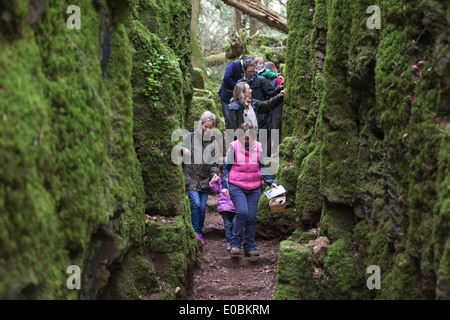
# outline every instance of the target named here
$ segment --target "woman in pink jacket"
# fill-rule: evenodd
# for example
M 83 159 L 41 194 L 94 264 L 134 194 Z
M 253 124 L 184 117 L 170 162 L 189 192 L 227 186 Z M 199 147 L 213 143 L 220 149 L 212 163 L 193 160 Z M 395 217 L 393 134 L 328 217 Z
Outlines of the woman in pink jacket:
M 214 194 L 219 194 L 217 205 L 217 210 L 221 215 L 223 219 L 224 223 L 224 228 L 226 239 L 228 252 L 231 248 L 231 244 L 232 230 L 236 214 L 236 210 L 232 201 L 229 195 L 225 195 L 220 192 L 222 184 L 221 176 L 223 165 L 219 165 L 219 176 L 215 176 L 209 183 L 210 189 Z
M 261 191 L 260 185 L 261 179 L 265 180 L 266 184 L 273 188 L 277 187 L 271 178 L 265 171 L 264 158 L 262 150 L 262 144 L 256 140 L 256 133 L 251 124 L 245 122 L 238 128 L 244 131 L 245 137 L 240 137 L 238 132 L 238 140 L 233 141 L 228 148 L 221 178 L 222 182 L 222 195 L 230 195 L 236 210 L 236 216 L 232 231 L 231 246 L 231 254 L 235 255 L 240 253 L 241 242 L 246 256 L 258 256 L 255 243 L 255 230 L 257 219 L 257 209 Z M 250 141 L 249 134 L 253 135 L 252 141 Z

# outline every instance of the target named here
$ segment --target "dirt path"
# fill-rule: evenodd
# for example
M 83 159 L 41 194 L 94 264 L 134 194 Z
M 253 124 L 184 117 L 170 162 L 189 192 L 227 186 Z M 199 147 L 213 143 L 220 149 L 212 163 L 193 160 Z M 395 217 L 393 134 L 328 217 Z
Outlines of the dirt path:
M 202 248 L 202 253 L 199 268 L 194 271 L 190 288 L 187 299 L 192 300 L 263 300 L 271 300 L 274 294 L 279 243 L 275 241 L 269 241 L 256 238 L 257 250 L 261 256 L 255 257 L 245 257 L 243 253 L 236 258 L 231 256 L 226 249 L 226 244 L 222 217 L 216 212 L 217 195 L 209 195 L 205 222 L 204 233 L 205 244 Z

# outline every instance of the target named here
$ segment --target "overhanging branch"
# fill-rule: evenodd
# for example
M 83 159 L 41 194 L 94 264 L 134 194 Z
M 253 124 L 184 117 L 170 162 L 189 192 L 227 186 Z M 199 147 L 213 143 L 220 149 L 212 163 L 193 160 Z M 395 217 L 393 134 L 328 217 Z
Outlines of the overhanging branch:
M 260 3 L 249 0 L 221 0 L 226 4 L 235 8 L 262 22 L 271 28 L 275 29 L 282 32 L 288 34 L 287 19 L 275 12 L 274 12 L 267 7 Z

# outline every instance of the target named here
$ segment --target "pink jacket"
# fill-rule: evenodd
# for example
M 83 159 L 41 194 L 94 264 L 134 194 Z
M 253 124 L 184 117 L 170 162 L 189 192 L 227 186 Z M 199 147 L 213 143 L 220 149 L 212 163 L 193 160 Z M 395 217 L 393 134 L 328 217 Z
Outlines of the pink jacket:
M 245 148 L 237 139 L 231 143 L 235 152 L 235 156 L 234 163 L 229 174 L 228 179 L 229 182 L 243 189 L 250 190 L 254 189 L 260 186 L 261 182 L 261 172 L 259 166 L 260 159 L 261 143 L 254 140 L 248 151 Z
M 219 194 L 218 200 L 217 203 L 217 211 L 220 212 L 229 211 L 227 212 L 232 212 L 236 213 L 236 210 L 230 196 L 224 196 L 221 192 L 221 187 L 222 182 L 220 176 L 218 182 L 215 183 L 211 181 L 209 182 L 210 190 L 215 194 Z

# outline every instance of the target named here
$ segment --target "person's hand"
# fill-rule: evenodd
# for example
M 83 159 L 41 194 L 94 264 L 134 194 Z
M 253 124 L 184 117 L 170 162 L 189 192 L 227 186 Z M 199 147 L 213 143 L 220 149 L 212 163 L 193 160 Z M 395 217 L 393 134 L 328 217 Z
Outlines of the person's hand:
M 285 90 L 281 90 L 283 91 L 280 91 L 279 95 L 282 96 L 286 95 L 285 94 Z
M 214 184 L 215 183 L 219 180 L 219 177 L 215 174 L 214 174 L 211 180 Z
M 189 157 L 190 158 L 192 154 L 190 150 L 186 148 L 183 148 L 183 156 Z
M 222 189 L 221 191 L 224 196 L 229 196 L 229 193 L 228 189 Z
M 277 185 L 274 183 L 272 183 L 271 188 L 273 189 L 277 188 Z

